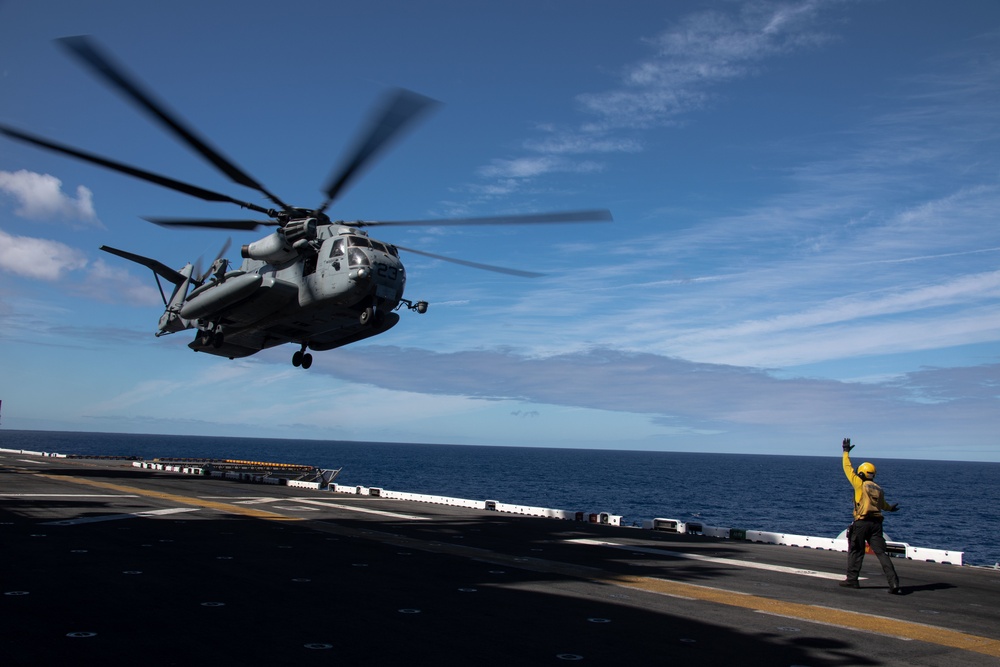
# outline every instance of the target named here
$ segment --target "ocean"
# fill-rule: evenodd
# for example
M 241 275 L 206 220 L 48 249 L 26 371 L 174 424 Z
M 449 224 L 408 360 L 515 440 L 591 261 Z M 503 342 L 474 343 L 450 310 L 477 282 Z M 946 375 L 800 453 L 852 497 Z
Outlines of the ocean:
M 174 457 L 232 458 L 342 468 L 338 483 L 473 499 L 484 499 L 574 511 L 603 512 L 623 516 L 623 525 L 640 525 L 644 519 L 661 518 L 701 522 L 705 525 L 835 538 L 851 523 L 852 489 L 842 473 L 840 452 L 828 457 L 734 454 L 717 454 L 300 440 L 0 430 L 0 447 L 69 454 Z M 900 511 L 886 516 L 885 533 L 891 540 L 927 548 L 963 551 L 966 565 L 994 566 L 1000 559 L 1000 463 L 873 459 L 888 502 L 900 504 Z

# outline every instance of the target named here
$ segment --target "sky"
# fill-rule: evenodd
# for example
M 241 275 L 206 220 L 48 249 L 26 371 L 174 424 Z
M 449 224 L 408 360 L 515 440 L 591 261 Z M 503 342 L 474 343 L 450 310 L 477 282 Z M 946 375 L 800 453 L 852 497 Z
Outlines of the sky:
M 0 136 L 0 394 L 3 428 L 335 440 L 839 456 L 842 437 L 852 437 L 856 457 L 1000 461 L 1000 4 L 989 0 L 727 0 L 692 2 L 578 0 L 298 1 L 0 0 L 0 123 L 263 205 L 263 197 L 230 181 L 97 79 L 52 41 L 63 36 L 90 34 L 212 144 L 286 201 L 311 208 L 322 202 L 321 188 L 386 91 L 403 86 L 442 103 L 350 185 L 328 213 L 339 220 L 422 219 L 608 208 L 614 222 L 546 226 L 372 228 L 372 237 L 433 253 L 546 274 L 534 279 L 495 274 L 406 253 L 407 298 L 431 303 L 426 315 L 405 311 L 395 329 L 361 343 L 317 354 L 310 370 L 292 367 L 290 344 L 236 361 L 190 351 L 191 332 L 153 337 L 163 304 L 150 271 L 97 250 L 103 243 L 155 258 L 172 267 L 212 256 L 226 243 L 227 231 L 160 229 L 141 217 L 240 217 L 236 206 L 208 203 Z M 262 235 L 237 231 L 234 250 Z

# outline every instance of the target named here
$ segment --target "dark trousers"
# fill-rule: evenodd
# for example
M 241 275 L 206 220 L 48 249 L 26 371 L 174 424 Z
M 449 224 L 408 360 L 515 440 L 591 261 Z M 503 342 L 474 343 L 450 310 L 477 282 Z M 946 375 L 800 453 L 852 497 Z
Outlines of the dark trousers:
M 883 533 L 881 520 L 873 520 L 863 519 L 854 521 L 849 532 L 849 542 L 847 580 L 856 582 L 859 577 L 866 549 L 866 541 L 880 562 L 890 588 L 898 588 L 899 581 L 890 556 L 886 553 L 886 544 Z

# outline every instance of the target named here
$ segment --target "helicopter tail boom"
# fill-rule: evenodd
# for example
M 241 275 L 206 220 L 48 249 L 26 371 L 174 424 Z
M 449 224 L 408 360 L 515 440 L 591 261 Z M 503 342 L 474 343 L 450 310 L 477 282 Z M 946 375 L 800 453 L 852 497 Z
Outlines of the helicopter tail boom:
M 100 246 L 101 250 L 147 267 L 153 271 L 157 278 L 161 277 L 175 285 L 174 289 L 169 300 L 161 293 L 164 299 L 165 310 L 159 321 L 157 336 L 189 329 L 194 325 L 189 319 L 180 317 L 180 310 L 184 305 L 192 281 L 193 265 L 188 264 L 179 271 L 170 268 L 157 260 L 107 246 Z
M 170 268 L 156 260 L 132 253 L 103 245 L 99 249 L 147 267 L 151 269 L 155 273 L 175 285 L 179 286 L 185 282 L 190 280 L 190 275 L 186 276 L 180 272 Z

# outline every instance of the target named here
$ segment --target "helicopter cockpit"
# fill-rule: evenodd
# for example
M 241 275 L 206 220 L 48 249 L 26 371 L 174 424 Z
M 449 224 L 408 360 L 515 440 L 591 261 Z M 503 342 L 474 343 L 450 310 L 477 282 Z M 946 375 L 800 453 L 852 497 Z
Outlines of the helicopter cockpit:
M 363 236 L 350 235 L 339 237 L 333 240 L 330 252 L 330 258 L 334 259 L 347 256 L 349 267 L 356 267 L 371 266 L 371 258 L 363 249 L 369 248 L 380 252 L 390 257 L 399 258 L 398 251 L 395 247 Z

